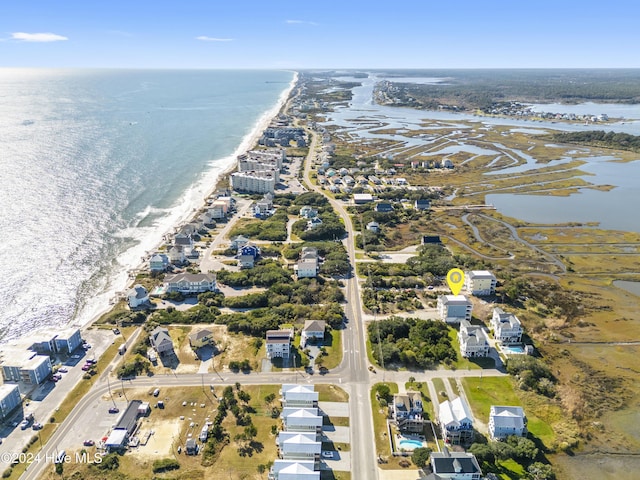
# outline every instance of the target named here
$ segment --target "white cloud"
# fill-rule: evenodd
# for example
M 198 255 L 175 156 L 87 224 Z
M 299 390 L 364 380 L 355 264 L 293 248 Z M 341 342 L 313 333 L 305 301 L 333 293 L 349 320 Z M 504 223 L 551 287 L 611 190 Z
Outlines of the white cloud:
M 310 21 L 298 20 L 286 20 L 285 23 L 290 24 L 303 24 L 317 26 L 318 24 L 318 23 Z
M 65 41 L 69 39 L 64 36 L 51 33 L 35 33 L 15 32 L 11 34 L 11 38 L 15 40 L 27 42 L 48 42 Z
M 200 41 L 215 42 L 228 42 L 233 40 L 234 39 L 228 38 L 220 38 L 205 36 L 199 36 L 195 38 Z

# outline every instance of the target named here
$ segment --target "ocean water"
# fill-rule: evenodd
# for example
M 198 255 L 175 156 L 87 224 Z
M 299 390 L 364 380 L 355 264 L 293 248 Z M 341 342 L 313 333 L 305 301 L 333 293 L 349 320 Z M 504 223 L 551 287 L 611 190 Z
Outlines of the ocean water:
M 139 264 L 142 256 L 160 242 L 163 234 L 190 216 L 214 186 L 218 174 L 231 165 L 236 154 L 250 146 L 251 139 L 285 99 L 295 75 L 286 71 L 54 70 L 0 69 L 0 250 L 0 342 L 19 337 L 42 326 L 82 325 L 109 306 L 109 300 L 127 285 L 127 270 Z

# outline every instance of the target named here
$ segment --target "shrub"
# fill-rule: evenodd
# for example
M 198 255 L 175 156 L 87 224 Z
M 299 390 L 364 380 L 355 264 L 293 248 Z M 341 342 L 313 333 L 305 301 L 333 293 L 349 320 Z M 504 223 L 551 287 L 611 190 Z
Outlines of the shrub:
M 172 458 L 164 458 L 166 459 L 154 460 L 152 467 L 152 471 L 155 473 L 159 473 L 167 471 L 175 470 L 180 468 L 180 465 L 178 461 Z

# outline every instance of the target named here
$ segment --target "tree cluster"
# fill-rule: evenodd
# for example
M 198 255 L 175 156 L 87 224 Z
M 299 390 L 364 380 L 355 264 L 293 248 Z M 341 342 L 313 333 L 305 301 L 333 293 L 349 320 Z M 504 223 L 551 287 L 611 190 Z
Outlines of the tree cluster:
M 244 235 L 253 239 L 272 241 L 283 241 L 287 239 L 287 231 L 286 226 L 288 222 L 288 214 L 286 209 L 277 209 L 274 215 L 265 219 L 258 219 L 244 220 L 236 224 L 230 231 L 230 236 Z
M 595 146 L 636 152 L 640 152 L 640 136 L 632 135 L 624 133 L 617 133 L 612 131 L 606 132 L 602 131 L 590 131 L 568 132 L 558 133 L 550 135 L 550 140 L 556 142 Z
M 429 368 L 440 363 L 450 363 L 455 361 L 457 357 L 448 335 L 448 326 L 442 322 L 412 318 L 391 317 L 387 319 L 371 322 L 368 327 L 368 335 L 372 346 L 373 356 L 380 365 L 382 359 L 385 365 L 392 364 L 399 364 L 409 367 Z
M 555 385 L 556 380 L 549 367 L 537 358 L 527 355 L 521 355 L 517 356 L 511 356 L 507 359 L 506 366 L 507 372 L 516 377 L 519 388 L 526 390 L 532 390 L 542 395 L 549 397 L 554 397 L 556 392 Z

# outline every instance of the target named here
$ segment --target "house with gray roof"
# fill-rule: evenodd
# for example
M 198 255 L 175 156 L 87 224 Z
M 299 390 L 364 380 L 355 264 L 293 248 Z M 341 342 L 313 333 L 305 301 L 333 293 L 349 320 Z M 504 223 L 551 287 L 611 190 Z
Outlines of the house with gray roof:
M 482 476 L 482 471 L 476 458 L 473 454 L 462 452 L 451 452 L 445 447 L 442 452 L 433 452 L 430 456 L 430 461 L 432 473 L 426 477 L 429 480 L 480 480 Z
M 527 424 L 527 419 L 522 408 L 518 406 L 491 406 L 490 411 L 489 424 L 488 426 L 491 439 L 496 440 L 502 440 L 511 435 L 526 437 L 528 433 Z
M 149 338 L 151 346 L 157 351 L 159 355 L 164 355 L 162 354 L 173 352 L 174 348 L 173 342 L 169 334 L 168 329 L 158 326 L 151 332 Z

